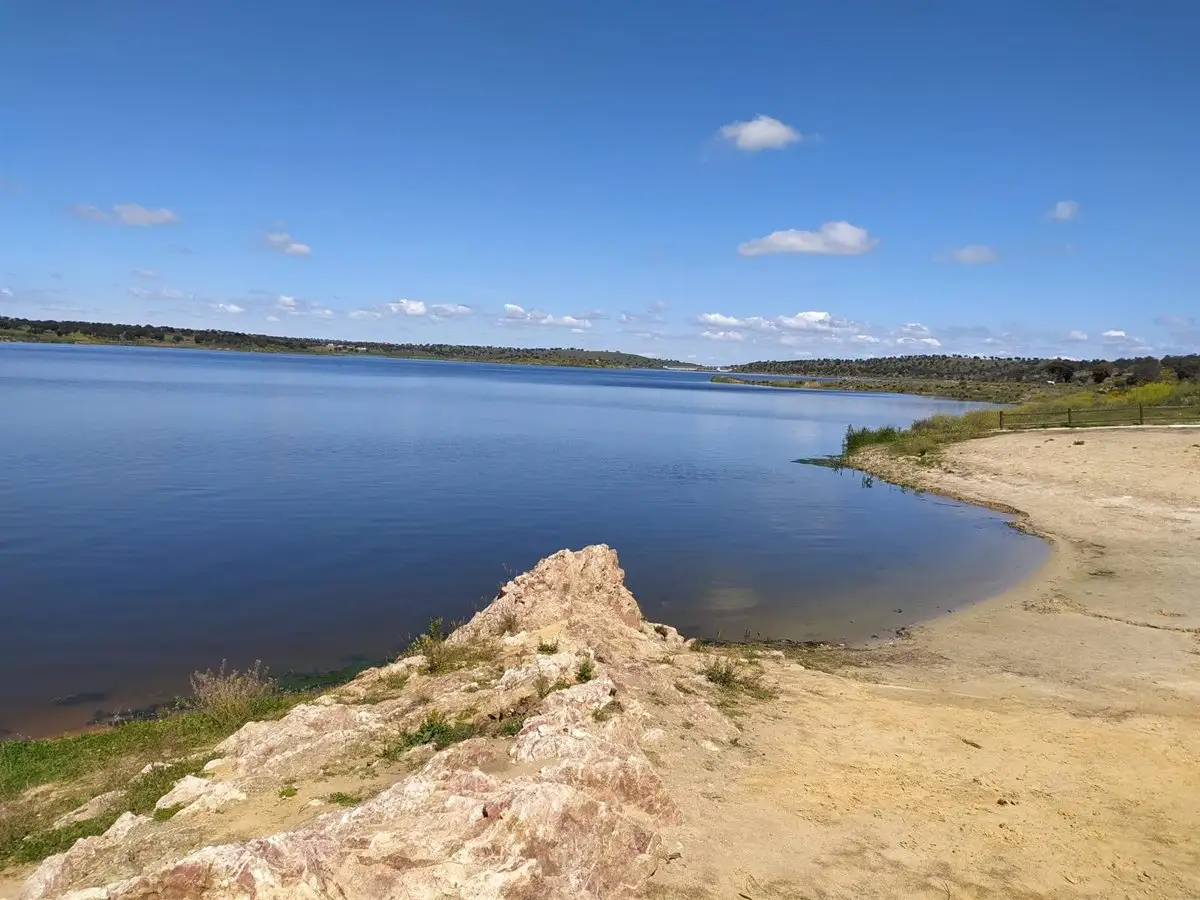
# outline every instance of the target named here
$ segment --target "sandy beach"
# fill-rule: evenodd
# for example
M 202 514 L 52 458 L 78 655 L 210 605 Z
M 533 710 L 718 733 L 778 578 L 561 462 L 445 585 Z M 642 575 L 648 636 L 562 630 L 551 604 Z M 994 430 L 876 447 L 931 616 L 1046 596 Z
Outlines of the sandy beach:
M 912 637 L 875 650 L 815 661 L 836 674 L 778 668 L 782 699 L 742 718 L 743 738 L 735 748 L 694 751 L 668 768 L 672 791 L 686 810 L 676 835 L 684 855 L 656 875 L 647 897 L 870 898 L 1200 897 L 1200 606 L 1200 429 L 1127 429 L 1014 433 L 954 446 L 934 465 L 873 452 L 857 460 L 864 469 L 893 482 L 1019 513 L 1019 522 L 1053 543 L 1052 557 L 1032 579 L 1001 596 L 913 630 Z

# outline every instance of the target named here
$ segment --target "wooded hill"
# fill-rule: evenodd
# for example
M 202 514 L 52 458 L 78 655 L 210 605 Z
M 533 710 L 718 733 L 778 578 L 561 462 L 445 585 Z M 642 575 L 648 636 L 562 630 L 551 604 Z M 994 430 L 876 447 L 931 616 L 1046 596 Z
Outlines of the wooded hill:
M 919 378 L 1001 382 L 1078 381 L 1104 382 L 1111 379 L 1130 385 L 1159 380 L 1168 368 L 1179 378 L 1184 380 L 1200 378 L 1200 354 L 1181 356 L 1147 357 L 1081 361 L 1037 358 L 999 358 L 952 355 L 921 355 L 856 359 L 835 359 L 760 361 L 730 367 L 731 371 L 802 376 L 830 376 L 880 378 Z
M 680 362 L 615 351 L 604 351 L 575 348 L 528 348 L 438 344 L 403 344 L 271 336 L 219 330 L 199 330 L 164 326 L 97 323 L 72 321 L 34 320 L 0 317 L 0 340 L 72 343 L 97 343 L 148 346 L 188 346 L 239 351 L 332 354 L 372 354 L 403 358 L 455 361 L 496 362 L 609 368 L 658 368 L 687 365 Z

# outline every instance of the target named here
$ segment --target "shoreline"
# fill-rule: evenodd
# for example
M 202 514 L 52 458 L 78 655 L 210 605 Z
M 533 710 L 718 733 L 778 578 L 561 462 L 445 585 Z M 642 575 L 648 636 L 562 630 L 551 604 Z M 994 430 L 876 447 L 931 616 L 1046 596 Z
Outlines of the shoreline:
M 1200 598 L 1193 589 L 1200 574 L 1200 432 L 1110 429 L 1090 433 L 1085 442 L 1020 432 L 950 446 L 936 462 L 858 458 L 864 471 L 966 502 L 1016 510 L 1027 527 L 1053 542 L 1048 561 L 1012 589 L 913 629 L 911 636 L 865 651 L 741 644 L 706 646 L 643 618 L 612 550 L 602 546 L 559 552 L 504 587 L 499 598 L 453 635 L 268 722 L 253 723 L 191 761 L 202 776 L 183 779 L 145 815 L 135 815 L 37 869 L 29 899 L 104 885 L 109 898 L 131 897 L 194 874 L 193 850 L 212 863 L 193 895 L 221 900 L 210 879 L 251 871 L 280 896 L 306 868 L 257 864 L 265 842 L 318 862 L 345 896 L 367 896 L 356 865 L 373 880 L 420 878 L 487 833 L 512 854 L 512 865 L 481 864 L 480 878 L 525 872 L 595 871 L 594 858 L 620 883 L 596 893 L 651 900 L 747 897 L 1084 898 L 1127 896 L 1182 900 L 1200 892 Z M 641 832 L 616 835 L 598 858 L 572 851 L 538 869 L 547 852 L 614 833 L 594 825 L 595 811 L 616 808 Z M 441 852 L 414 870 L 403 835 L 447 827 L 448 800 L 466 797 Z M 564 838 L 531 842 L 515 839 L 533 825 L 567 830 Z M 41 791 L 25 794 L 26 803 L 58 803 L 54 815 L 79 799 Z M 0 895 L 32 872 L 28 867 L 0 873 Z M 513 792 L 539 790 L 546 779 L 546 806 Z M 462 666 L 433 665 L 445 652 L 460 654 Z M 553 811 L 565 801 L 578 813 L 557 819 Z
M 1014 517 L 1014 525 L 1046 541 L 1050 552 L 1045 562 L 1027 578 L 996 595 L 914 628 L 913 633 L 926 648 L 953 658 L 975 659 L 984 665 L 987 651 L 1025 658 L 1044 680 L 1073 684 L 1075 697 L 1111 700 L 1116 693 L 1137 693 L 1139 703 L 1155 695 L 1171 709 L 1192 701 L 1171 688 L 1186 687 L 1188 697 L 1200 696 L 1200 682 L 1155 678 L 1153 684 L 1128 661 L 1107 672 L 1101 667 L 1082 679 L 1079 672 L 1090 663 L 1083 654 L 1074 661 L 1054 660 L 1044 634 L 1035 644 L 1048 652 L 1006 653 L 1000 646 L 1014 638 L 1037 639 L 1036 628 L 1020 618 L 1033 612 L 1065 640 L 1078 640 L 1100 622 L 1134 631 L 1109 637 L 1123 645 L 1138 645 L 1139 633 L 1195 638 L 1197 647 L 1177 647 L 1169 660 L 1155 651 L 1156 676 L 1193 667 L 1189 655 L 1200 654 L 1200 597 L 1191 601 L 1187 587 L 1200 569 L 1200 560 L 1192 561 L 1188 537 L 1175 523 L 1200 521 L 1186 469 L 1175 473 L 1183 497 L 1178 506 L 1163 505 L 1158 497 L 1139 497 L 1136 493 L 1147 447 L 1200 460 L 1200 430 L 1149 426 L 1089 430 L 1086 440 L 1075 440 L 1075 432 L 1006 433 L 948 447 L 943 459 L 931 464 L 889 454 L 884 447 L 865 448 L 852 456 L 846 465 L 888 483 L 983 507 Z M 1090 443 L 1105 444 L 1115 469 L 1113 483 L 1107 483 L 1103 467 L 1093 468 L 1082 458 L 1072 470 L 1064 457 L 1084 453 Z M 1060 466 L 1052 486 L 1033 480 L 1034 470 Z M 1099 496 L 1069 496 L 1065 491 L 1078 489 L 1083 478 L 1090 478 Z M 1049 467 L 1033 459 L 1042 452 L 1058 454 Z M 1163 578 L 1167 562 L 1181 570 L 1178 578 Z M 1148 541 L 1162 555 L 1155 559 L 1139 547 Z M 1133 518 L 1118 534 L 1116 519 Z M 1102 645 L 1089 648 L 1107 657 L 1111 651 Z M 1128 539 L 1139 545 L 1132 554 L 1123 545 Z

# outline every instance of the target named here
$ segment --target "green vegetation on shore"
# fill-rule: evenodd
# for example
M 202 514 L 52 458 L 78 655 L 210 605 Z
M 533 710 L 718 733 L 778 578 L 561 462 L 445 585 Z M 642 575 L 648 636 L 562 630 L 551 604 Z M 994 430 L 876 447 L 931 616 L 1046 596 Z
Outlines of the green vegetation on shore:
M 0 866 L 37 861 L 70 847 L 77 839 L 103 833 L 124 811 L 167 818 L 173 810 L 155 810 L 155 804 L 183 775 L 198 774 L 210 757 L 209 749 L 249 721 L 279 718 L 292 707 L 319 694 L 316 690 L 284 690 L 259 663 L 244 671 L 221 668 L 193 674 L 193 696 L 165 706 L 156 717 L 129 721 L 92 731 L 49 739 L 0 741 Z M 55 827 L 58 818 L 94 797 L 109 797 L 82 819 Z M 346 682 L 362 669 L 355 667 L 337 671 Z M 324 688 L 335 682 L 329 677 L 309 676 Z
M 1193 379 L 1200 375 L 1200 354 L 1182 355 L 1080 361 L 1066 359 L 989 357 L 929 355 L 875 357 L 862 359 L 832 359 L 761 361 L 730 367 L 735 372 L 802 376 L 881 379 L 888 378 L 997 382 L 1061 383 L 1080 382 L 1135 384 L 1159 380 L 1167 369 L 1180 379 Z
M 9 341 L 193 348 L 275 353 L 331 355 L 370 355 L 409 359 L 551 365 L 596 368 L 636 368 L 691 367 L 684 363 L 616 351 L 603 351 L 574 348 L 527 348 L 438 344 L 400 344 L 364 341 L 350 341 L 251 334 L 219 330 L 204 330 L 152 325 L 132 325 L 48 320 L 42 321 L 0 317 L 0 341 Z
M 1027 383 L 944 379 L 896 378 L 863 379 L 859 378 L 841 378 L 822 380 L 756 379 L 716 374 L 710 380 L 715 383 L 790 389 L 905 394 L 929 396 L 968 401 L 1010 404 L 1023 402 L 1046 393 L 1052 385 Z
M 1074 425 L 1082 427 L 1132 423 L 1137 419 L 1120 415 L 1138 409 L 1146 422 L 1200 422 L 1200 379 L 1194 378 L 1187 380 L 1161 380 L 1128 387 L 1093 386 L 1054 396 L 1044 396 L 1009 410 L 978 410 L 959 415 L 937 415 L 917 421 L 907 428 L 883 427 L 849 427 L 843 443 L 841 461 L 849 462 L 857 451 L 870 446 L 883 446 L 895 455 L 929 457 L 946 445 L 995 433 L 1000 427 L 1001 412 L 1024 427 L 1064 423 L 1061 414 L 1070 409 L 1078 412 Z

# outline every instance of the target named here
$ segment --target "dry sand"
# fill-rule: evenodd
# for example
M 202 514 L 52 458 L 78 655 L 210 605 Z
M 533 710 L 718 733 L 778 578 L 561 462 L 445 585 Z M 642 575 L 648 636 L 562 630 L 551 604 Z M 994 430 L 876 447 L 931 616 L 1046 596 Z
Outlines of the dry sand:
M 676 747 L 664 750 L 664 772 L 686 818 L 668 838 L 682 854 L 655 874 L 646 897 L 781 898 L 1200 898 L 1200 429 L 1123 429 L 1008 434 L 952 447 L 932 466 L 873 453 L 862 466 L 893 481 L 1020 513 L 1028 527 L 1053 542 L 1052 558 L 1031 580 L 1002 596 L 914 630 L 914 637 L 871 651 L 813 658 L 837 675 L 776 666 L 781 699 L 742 710 L 743 734 L 734 746 L 696 745 L 667 728 Z

